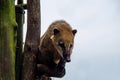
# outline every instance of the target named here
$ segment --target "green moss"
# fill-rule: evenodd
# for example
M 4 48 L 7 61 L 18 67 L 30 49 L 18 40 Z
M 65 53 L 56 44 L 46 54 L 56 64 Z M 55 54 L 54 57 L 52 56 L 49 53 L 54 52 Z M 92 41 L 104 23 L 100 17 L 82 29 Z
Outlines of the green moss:
M 9 60 L 11 61 L 7 61 L 9 62 L 11 63 L 7 63 L 8 62 L 6 61 L 6 63 L 4 63 L 1 62 L 2 64 L 11 65 L 7 67 L 10 67 L 8 68 L 12 70 L 8 71 L 10 73 L 0 73 L 1 76 L 0 77 L 1 80 L 15 80 L 15 46 L 16 42 L 14 38 L 16 36 L 16 32 L 14 32 L 14 27 L 18 26 L 17 25 L 15 17 L 15 9 L 14 0 L 1 0 L 0 7 L 1 7 L 0 10 L 0 39 L 1 37 L 0 41 L 1 39 L 0 44 L 0 48 L 2 49 L 2 53 L 1 51 L 0 56 L 2 56 L 1 61 L 4 61 L 5 61 L 4 58 L 5 56 L 7 60 Z M 4 49 L 5 48 L 7 49 Z

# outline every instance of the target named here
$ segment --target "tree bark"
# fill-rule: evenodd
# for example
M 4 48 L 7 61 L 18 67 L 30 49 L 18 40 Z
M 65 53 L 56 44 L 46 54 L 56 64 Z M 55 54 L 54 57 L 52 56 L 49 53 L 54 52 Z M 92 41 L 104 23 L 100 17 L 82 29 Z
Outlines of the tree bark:
M 40 0 L 27 0 L 28 17 L 27 20 L 27 32 L 25 44 L 24 51 L 23 67 L 22 74 L 22 80 L 35 80 L 36 70 L 36 56 L 38 49 L 40 37 Z
M 16 20 L 15 15 L 15 9 L 14 0 L 0 0 L 0 80 L 15 80 L 15 48 L 16 32 L 16 28 L 17 24 L 15 18 Z

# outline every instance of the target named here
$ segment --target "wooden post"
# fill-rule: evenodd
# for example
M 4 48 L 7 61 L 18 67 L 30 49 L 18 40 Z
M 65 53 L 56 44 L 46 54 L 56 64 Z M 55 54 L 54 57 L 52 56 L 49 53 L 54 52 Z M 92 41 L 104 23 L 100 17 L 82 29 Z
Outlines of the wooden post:
M 22 60 L 23 46 L 23 31 L 24 17 L 24 8 L 21 6 L 17 6 L 16 8 L 15 6 L 16 14 L 16 20 L 18 24 L 17 33 L 17 38 L 16 51 L 16 57 L 15 61 L 16 59 L 15 64 L 15 70 L 16 76 L 16 80 L 21 80 L 22 64 Z M 17 4 L 18 5 L 22 5 L 23 4 L 23 0 L 16 0 L 18 1 Z

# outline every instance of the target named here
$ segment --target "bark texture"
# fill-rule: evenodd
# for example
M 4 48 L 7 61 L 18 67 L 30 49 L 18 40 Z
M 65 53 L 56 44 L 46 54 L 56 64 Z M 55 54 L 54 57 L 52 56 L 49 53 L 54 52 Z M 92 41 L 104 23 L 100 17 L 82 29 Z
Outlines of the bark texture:
M 40 0 L 27 0 L 27 8 L 28 12 L 27 16 L 28 14 L 27 21 L 27 32 L 25 44 L 24 51 L 23 67 L 22 74 L 22 80 L 35 80 L 36 70 L 36 56 L 38 49 L 40 37 Z

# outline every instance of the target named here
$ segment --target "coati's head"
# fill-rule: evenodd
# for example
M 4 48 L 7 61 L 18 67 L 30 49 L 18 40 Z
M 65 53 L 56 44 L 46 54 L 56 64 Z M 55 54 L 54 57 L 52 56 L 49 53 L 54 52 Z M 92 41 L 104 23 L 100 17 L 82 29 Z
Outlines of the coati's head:
M 65 62 L 69 62 L 72 60 L 70 58 L 72 51 L 74 43 L 74 37 L 77 31 L 78 30 L 72 30 L 72 29 L 69 24 L 64 21 L 57 21 L 50 25 L 51 30 L 52 34 L 51 32 L 51 37 L 50 38 L 52 42 L 58 53 L 58 56 L 59 54 L 61 58 L 56 60 L 55 61 L 55 62 L 57 65 L 60 61 L 60 59 L 64 60 Z

